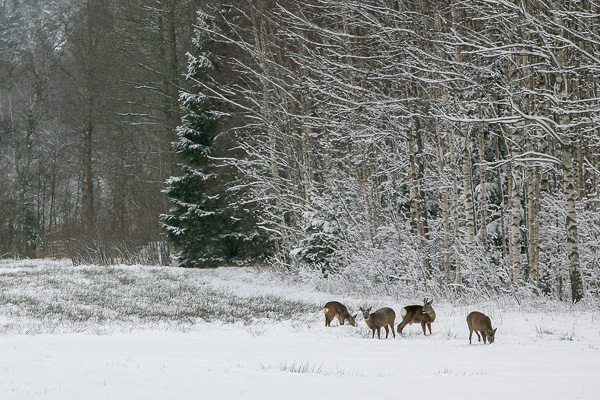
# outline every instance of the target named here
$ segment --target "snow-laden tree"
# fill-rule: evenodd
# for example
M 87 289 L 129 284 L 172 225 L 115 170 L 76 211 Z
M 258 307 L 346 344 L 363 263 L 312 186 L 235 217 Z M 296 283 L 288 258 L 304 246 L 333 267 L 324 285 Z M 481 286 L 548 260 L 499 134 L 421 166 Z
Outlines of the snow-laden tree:
M 585 243 L 597 243 L 597 235 L 586 229 L 586 241 L 579 236 L 583 203 L 590 208 L 597 198 L 597 158 L 590 149 L 597 147 L 596 88 L 592 83 L 598 65 L 594 53 L 598 42 L 597 6 L 590 2 L 474 1 L 355 1 L 313 0 L 301 3 L 249 1 L 236 2 L 222 18 L 227 29 L 216 35 L 218 40 L 239 50 L 225 64 L 240 77 L 234 83 L 211 87 L 213 96 L 229 103 L 238 120 L 238 144 L 244 155 L 230 161 L 244 177 L 248 198 L 259 204 L 261 225 L 274 241 L 277 257 L 283 264 L 310 262 L 325 255 L 341 274 L 390 278 L 419 285 L 439 285 L 440 290 L 489 289 L 510 293 L 524 289 L 578 301 L 581 295 L 580 258 L 595 265 Z M 597 274 L 595 267 L 585 266 L 583 276 Z M 392 258 L 407 254 L 408 264 Z

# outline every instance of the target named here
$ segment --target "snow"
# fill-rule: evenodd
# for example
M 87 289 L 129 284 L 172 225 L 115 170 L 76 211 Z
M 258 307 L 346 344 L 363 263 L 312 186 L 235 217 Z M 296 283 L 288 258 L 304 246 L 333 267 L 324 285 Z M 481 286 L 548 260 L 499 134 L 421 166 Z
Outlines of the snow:
M 83 332 L 33 335 L 9 332 L 0 337 L 3 351 L 0 360 L 0 399 L 236 399 L 387 399 L 410 398 L 445 399 L 597 399 L 600 391 L 600 313 L 594 309 L 574 308 L 559 304 L 528 304 L 515 309 L 485 303 L 469 306 L 433 302 L 438 317 L 432 325 L 433 335 L 423 336 L 420 325 L 407 326 L 404 337 L 375 340 L 359 315 L 357 328 L 346 326 L 325 327 L 323 314 L 318 308 L 299 319 L 275 322 L 262 318 L 249 324 L 196 321 L 186 329 L 148 328 L 144 326 L 126 330 L 116 324 Z M 340 299 L 355 313 L 359 305 L 391 306 L 398 314 L 403 305 L 416 303 L 415 299 L 394 300 L 389 298 L 368 299 L 319 293 L 304 285 L 281 281 L 269 275 L 248 269 L 220 269 L 209 271 L 176 271 L 177 276 L 201 277 L 204 283 L 242 295 L 277 294 L 324 304 L 324 300 Z M 498 331 L 494 344 L 469 343 L 465 315 L 476 309 L 488 314 Z M 15 264 L 0 263 L 0 282 L 7 271 L 27 270 Z M 0 324 L 5 325 L 16 317 L 0 314 Z M 142 267 L 121 267 L 134 275 Z

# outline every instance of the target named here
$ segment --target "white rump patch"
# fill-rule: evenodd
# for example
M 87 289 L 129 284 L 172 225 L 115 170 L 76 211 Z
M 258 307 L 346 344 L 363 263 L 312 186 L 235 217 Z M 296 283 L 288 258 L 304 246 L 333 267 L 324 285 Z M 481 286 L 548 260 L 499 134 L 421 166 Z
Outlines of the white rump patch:
M 329 309 L 327 308 L 323 308 L 323 312 L 326 313 L 328 313 Z
M 402 308 L 400 314 L 403 317 L 407 315 L 407 311 L 406 308 Z

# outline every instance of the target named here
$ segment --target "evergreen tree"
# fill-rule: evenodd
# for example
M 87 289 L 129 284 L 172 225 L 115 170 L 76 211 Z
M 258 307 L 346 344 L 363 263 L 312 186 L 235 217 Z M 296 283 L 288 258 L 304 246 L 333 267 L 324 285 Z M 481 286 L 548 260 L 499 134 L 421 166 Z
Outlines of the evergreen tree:
M 205 51 L 207 42 L 206 36 L 198 29 L 194 42 L 198 56 L 189 55 L 189 62 L 187 79 L 194 83 L 195 93 L 182 93 L 181 98 L 183 113 L 182 123 L 177 129 L 178 140 L 173 147 L 183 161 L 179 165 L 183 174 L 168 179 L 166 193 L 173 206 L 168 214 L 162 216 L 163 226 L 169 240 L 179 251 L 179 262 L 181 267 L 214 267 L 224 263 L 239 262 L 258 257 L 265 246 L 260 245 L 261 235 L 256 232 L 256 226 L 249 211 L 244 208 L 236 208 L 232 196 L 226 189 L 226 172 L 213 159 L 211 155 L 215 152 L 214 141 L 217 131 L 217 124 L 215 116 L 216 106 L 202 91 L 202 82 L 213 67 L 209 53 Z M 200 14 L 199 25 L 207 24 L 206 14 Z
M 182 125 L 178 129 L 179 141 L 174 145 L 177 153 L 182 157 L 183 161 L 180 165 L 183 172 L 183 176 L 171 177 L 167 182 L 168 186 L 166 193 L 173 205 L 169 214 L 163 216 L 164 227 L 168 237 L 175 247 L 181 250 L 180 259 L 181 266 L 190 267 L 203 267 L 219 261 L 214 249 L 218 235 L 214 233 L 219 231 L 225 216 L 218 206 L 219 196 L 212 191 L 211 182 L 215 178 L 211 176 L 209 155 L 212 149 L 211 131 L 214 125 L 214 120 L 209 115 L 202 94 L 188 94 L 182 95 L 185 114 Z

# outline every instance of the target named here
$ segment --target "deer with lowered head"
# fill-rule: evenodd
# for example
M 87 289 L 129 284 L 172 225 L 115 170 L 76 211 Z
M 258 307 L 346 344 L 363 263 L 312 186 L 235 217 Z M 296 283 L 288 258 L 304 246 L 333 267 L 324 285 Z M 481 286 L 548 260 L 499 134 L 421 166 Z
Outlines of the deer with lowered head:
M 402 331 L 406 325 L 420 322 L 425 336 L 426 334 L 426 326 L 428 327 L 430 334 L 432 333 L 431 328 L 431 323 L 435 321 L 436 317 L 436 314 L 432 306 L 433 300 L 429 300 L 425 297 L 423 306 L 419 305 L 412 305 L 402 308 L 400 313 L 403 319 L 397 328 L 398 333 L 402 334 Z
M 372 330 L 374 339 L 375 332 L 377 329 L 378 339 L 380 339 L 380 335 L 381 327 L 384 327 L 386 331 L 386 339 L 388 338 L 390 327 L 394 338 L 395 338 L 394 326 L 395 320 L 396 315 L 393 309 L 387 307 L 381 308 L 371 314 L 371 307 L 365 310 L 361 306 L 360 310 L 363 314 L 364 319 L 368 327 Z
M 497 328 L 493 330 L 490 318 L 484 314 L 480 312 L 475 311 L 470 313 L 467 317 L 467 323 L 470 331 L 469 338 L 470 345 L 473 331 L 477 334 L 478 341 L 481 342 L 480 332 L 483 337 L 484 344 L 486 344 L 486 339 L 491 345 L 495 340 L 495 335 Z
M 351 326 L 357 326 L 355 321 L 357 314 L 352 316 L 345 305 L 339 302 L 335 301 L 331 301 L 326 303 L 323 309 L 325 316 L 325 326 L 330 326 L 331 322 L 334 318 L 338 319 L 340 326 L 345 324 L 346 319 Z

